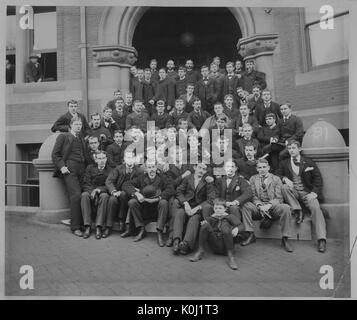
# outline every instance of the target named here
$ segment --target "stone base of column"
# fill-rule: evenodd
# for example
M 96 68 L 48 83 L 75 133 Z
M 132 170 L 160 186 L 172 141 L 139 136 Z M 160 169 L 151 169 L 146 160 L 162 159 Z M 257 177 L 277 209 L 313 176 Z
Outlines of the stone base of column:
M 326 223 L 327 235 L 327 239 L 337 239 L 347 241 L 349 237 L 350 228 L 349 223 L 349 203 L 339 204 L 323 204 L 322 202 L 321 207 L 327 211 L 328 215 L 325 219 Z
M 44 223 L 55 224 L 60 224 L 62 220 L 69 219 L 70 217 L 70 210 L 71 209 L 67 208 L 66 209 L 46 210 L 39 209 L 36 215 L 37 220 Z

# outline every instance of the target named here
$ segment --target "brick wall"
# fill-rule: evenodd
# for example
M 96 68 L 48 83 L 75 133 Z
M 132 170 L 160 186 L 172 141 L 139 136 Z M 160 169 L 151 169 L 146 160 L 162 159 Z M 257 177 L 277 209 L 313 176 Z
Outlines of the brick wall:
M 348 104 L 348 77 L 313 83 L 306 85 L 296 86 L 295 81 L 295 77 L 296 73 L 302 72 L 302 55 L 306 54 L 303 50 L 301 43 L 301 36 L 299 20 L 299 13 L 297 8 L 276 8 L 273 10 L 276 29 L 279 33 L 280 43 L 280 52 L 274 55 L 274 63 L 276 96 L 276 100 L 281 103 L 288 99 L 298 110 L 309 109 L 338 105 Z

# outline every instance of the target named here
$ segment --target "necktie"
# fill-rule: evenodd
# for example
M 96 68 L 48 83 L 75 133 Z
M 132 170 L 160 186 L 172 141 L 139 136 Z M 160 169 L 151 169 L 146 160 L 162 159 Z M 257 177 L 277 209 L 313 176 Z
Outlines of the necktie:
M 267 188 L 266 187 L 266 186 L 264 181 L 266 177 L 264 176 L 262 176 L 261 179 L 261 184 L 263 189 Z
M 300 163 L 297 158 L 293 158 L 293 163 L 297 166 L 301 165 L 300 164 Z

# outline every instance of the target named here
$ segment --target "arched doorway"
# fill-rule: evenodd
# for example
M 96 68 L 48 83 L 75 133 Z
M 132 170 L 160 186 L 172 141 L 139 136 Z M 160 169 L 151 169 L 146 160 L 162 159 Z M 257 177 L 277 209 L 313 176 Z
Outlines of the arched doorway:
M 148 66 L 151 59 L 156 57 L 159 66 L 165 66 L 168 59 L 174 59 L 176 65 L 183 64 L 187 58 L 193 59 L 196 66 L 205 64 L 209 64 L 214 56 L 221 56 L 223 63 L 231 60 L 235 60 L 240 57 L 237 51 L 236 45 L 238 40 L 243 36 L 236 18 L 228 8 L 192 7 L 151 7 L 143 14 L 136 27 L 133 36 L 132 45 L 138 52 L 139 56 L 136 64 L 140 67 L 144 67 Z

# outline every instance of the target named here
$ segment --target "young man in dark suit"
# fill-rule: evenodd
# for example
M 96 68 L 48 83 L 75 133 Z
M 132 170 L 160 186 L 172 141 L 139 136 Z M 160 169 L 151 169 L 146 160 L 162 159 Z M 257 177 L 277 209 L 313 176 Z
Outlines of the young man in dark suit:
M 173 81 L 173 84 L 177 79 L 178 75 L 176 71 L 175 70 L 175 65 L 174 61 L 170 59 L 170 60 L 167 61 L 167 66 L 166 64 L 167 70 L 167 78 L 172 81 Z
M 175 89 L 174 82 L 167 77 L 167 74 L 165 68 L 160 68 L 159 73 L 159 80 L 156 85 L 155 90 L 155 94 L 152 100 L 154 102 L 158 101 L 159 100 L 163 100 L 167 103 L 166 104 L 167 111 L 171 111 L 174 105 L 175 101 Z
M 134 239 L 135 242 L 142 240 L 145 236 L 145 220 L 150 220 L 155 219 L 157 222 L 157 240 L 160 247 L 164 247 L 163 233 L 164 227 L 167 220 L 168 212 L 168 202 L 171 196 L 173 196 L 175 192 L 173 188 L 172 181 L 166 176 L 159 172 L 156 164 L 147 162 L 145 168 L 145 173 L 140 174 L 138 177 L 124 183 L 123 189 L 130 198 L 128 205 L 130 210 L 130 213 L 134 221 L 135 227 L 139 229 L 139 233 Z M 130 232 L 124 235 L 129 236 Z
M 205 65 L 201 67 L 201 73 L 202 77 L 196 82 L 194 94 L 201 100 L 202 106 L 202 110 L 206 111 L 210 113 L 213 113 L 213 105 L 216 101 L 217 98 L 215 88 L 215 81 L 209 77 L 209 71 L 208 66 Z
M 90 129 L 89 125 L 84 115 L 78 112 L 78 102 L 74 100 L 71 100 L 67 102 L 68 110 L 68 112 L 60 117 L 54 124 L 51 129 L 52 132 L 69 132 L 70 130 L 70 123 L 73 117 L 74 118 L 78 118 L 82 121 L 82 126 L 81 133 L 84 138 L 88 133 Z
M 162 100 L 158 100 L 156 103 L 156 110 L 151 117 L 150 120 L 155 122 L 155 126 L 159 128 L 159 129 L 163 129 L 166 128 L 167 124 L 168 124 L 170 119 L 170 115 L 166 112 L 165 111 L 165 102 Z
M 226 94 L 224 98 L 224 109 L 223 111 L 232 121 L 233 124 L 239 116 L 240 114 L 239 109 L 234 102 L 234 98 L 233 95 L 229 94 Z
M 210 114 L 206 111 L 201 109 L 201 101 L 199 98 L 195 98 L 192 104 L 193 106 L 193 110 L 188 116 L 188 122 L 199 131 L 206 120 L 206 119 L 210 117 Z
M 279 163 L 279 154 L 284 148 L 284 144 L 280 140 L 280 127 L 276 123 L 276 115 L 272 113 L 267 113 L 265 119 L 266 117 L 266 126 L 260 127 L 257 134 L 257 138 L 261 146 L 262 155 L 268 154 L 271 167 L 274 173 L 278 169 Z
M 120 130 L 118 130 L 114 132 L 114 142 L 110 145 L 107 147 L 106 151 L 107 153 L 108 165 L 113 168 L 123 163 L 124 155 L 125 150 L 129 143 L 128 142 L 124 142 L 124 132 Z
M 144 105 L 150 116 L 151 116 L 154 111 L 153 109 L 153 105 L 152 100 L 155 94 L 156 80 L 155 82 L 152 78 L 151 70 L 149 68 L 145 68 L 147 69 L 144 69 L 144 78 L 142 82 L 143 88 L 143 94 L 142 98 Z
M 157 69 L 157 60 L 155 59 L 151 59 L 150 64 L 151 78 L 153 82 L 158 82 L 159 80 L 159 73 Z
M 137 69 L 137 76 L 135 81 L 133 81 L 132 88 L 131 92 L 132 92 L 134 101 L 135 100 L 143 100 L 143 90 L 144 74 L 144 70 L 142 69 Z
M 239 157 L 242 158 L 244 157 L 245 146 L 248 144 L 253 144 L 255 148 L 257 151 L 258 158 L 261 154 L 261 150 L 259 142 L 257 139 L 252 137 L 253 133 L 253 128 L 249 123 L 245 123 L 242 127 L 242 138 L 237 140 L 236 145 L 235 147 L 239 154 Z
M 248 100 L 248 104 L 249 110 L 250 115 L 254 115 L 257 105 L 262 104 L 263 104 L 263 101 L 261 95 L 261 89 L 259 85 L 257 84 L 255 85 L 253 85 L 252 92 L 252 94 Z
M 254 116 L 249 114 L 249 109 L 247 105 L 245 104 L 241 104 L 239 108 L 239 114 L 235 118 L 232 126 L 236 135 L 238 139 L 242 137 L 243 137 L 243 125 L 247 123 L 251 125 L 253 129 L 253 135 L 255 136 L 259 128 L 259 125 L 257 120 Z
M 126 127 L 126 118 L 128 114 L 125 110 L 125 103 L 123 99 L 121 98 L 115 102 L 115 108 L 112 113 L 112 117 L 119 129 L 117 130 L 121 130 L 124 131 Z
M 302 221 L 302 217 L 300 201 L 308 208 L 311 213 L 313 226 L 315 230 L 318 243 L 318 251 L 322 253 L 326 251 L 326 225 L 324 216 L 320 207 L 319 200 L 322 200 L 322 189 L 323 185 L 321 173 L 320 172 L 314 161 L 308 158 L 301 156 L 301 152 L 300 143 L 295 140 L 290 140 L 287 145 L 288 150 L 290 157 L 280 162 L 279 168 L 276 173 L 282 180 L 284 184 L 283 185 L 282 191 L 285 201 L 291 206 L 292 210 L 297 212 L 297 219 L 298 224 Z
M 184 109 L 185 105 L 183 99 L 176 99 L 175 102 L 175 107 L 174 109 L 170 114 L 169 124 L 175 126 L 176 128 L 178 127 L 178 123 L 180 119 L 186 119 L 187 121 L 189 115 Z
M 125 182 L 135 178 L 140 172 L 141 174 L 141 170 L 135 163 L 135 154 L 131 151 L 126 151 L 124 154 L 124 163 L 117 166 L 113 169 L 106 180 L 106 184 L 110 197 L 108 201 L 108 210 L 106 222 L 106 228 L 103 235 L 109 236 L 113 223 L 115 217 L 118 216 L 119 222 L 119 232 L 129 231 L 129 224 L 126 225 L 127 217 L 129 196 L 123 189 L 123 185 Z
M 137 126 L 141 131 L 146 132 L 147 130 L 147 123 L 149 119 L 149 117 L 148 113 L 143 111 L 143 105 L 141 101 L 137 100 L 135 100 L 133 106 L 133 112 L 127 115 L 126 120 L 126 130 L 130 130 L 133 126 Z
M 199 81 L 201 77 L 199 73 L 195 70 L 192 68 L 194 68 L 194 64 L 192 60 L 191 59 L 187 59 L 185 64 L 186 70 L 187 70 L 186 75 L 188 82 L 191 83 L 195 84 Z
M 99 149 L 104 150 L 108 147 L 107 146 L 113 143 L 112 135 L 108 128 L 103 127 L 101 124 L 101 117 L 99 113 L 96 113 L 91 115 L 91 119 L 90 124 L 91 128 L 90 133 L 91 136 L 97 137 L 100 144 Z
M 219 101 L 223 101 L 225 96 L 229 94 L 233 95 L 236 100 L 236 91 L 238 86 L 240 86 L 240 80 L 234 73 L 234 66 L 233 62 L 227 62 L 226 67 L 227 73 L 224 77 L 219 89 L 218 98 Z
M 80 133 L 82 128 L 82 121 L 78 118 L 72 118 L 70 121 L 70 132 L 60 134 L 57 138 L 52 153 L 52 160 L 56 169 L 55 176 L 62 178 L 69 195 L 71 219 L 71 230 L 76 236 L 80 237 L 84 236 L 82 230 L 83 224 L 80 201 L 81 201 L 81 188 L 82 176 L 85 170 L 87 161 L 86 156 L 87 152 L 84 140 Z
M 194 94 L 194 84 L 192 83 L 188 83 L 186 87 L 186 93 L 180 96 L 179 99 L 181 99 L 184 101 L 185 107 L 185 112 L 189 113 L 193 111 L 193 107 L 192 105 L 193 101 L 197 98 Z
M 95 156 L 96 165 L 90 165 L 86 168 L 83 179 L 83 191 L 81 197 L 81 207 L 85 230 L 82 238 L 89 238 L 91 231 L 91 227 L 92 221 L 91 217 L 92 213 L 92 206 L 96 206 L 96 232 L 95 236 L 98 240 L 102 238 L 102 228 L 105 222 L 107 213 L 107 205 L 109 196 L 105 182 L 112 169 L 107 164 L 107 159 L 105 151 L 98 151 Z
M 280 106 L 280 110 L 283 118 L 278 121 L 278 125 L 280 130 L 280 142 L 287 144 L 289 140 L 297 140 L 301 145 L 304 134 L 303 122 L 300 118 L 292 114 L 292 107 L 290 103 L 285 103 Z M 287 149 L 281 151 L 279 156 L 280 160 L 289 157 L 289 153 Z
M 255 61 L 250 59 L 245 61 L 245 71 L 242 75 L 241 82 L 243 88 L 250 93 L 252 93 L 252 89 L 255 84 L 259 85 L 261 89 L 265 89 L 267 85 L 265 80 L 266 76 L 264 72 L 260 72 L 255 70 Z
M 244 157 L 237 160 L 237 164 L 239 171 L 239 172 L 245 179 L 249 181 L 249 180 L 253 175 L 258 174 L 258 172 L 256 168 L 257 158 L 256 160 L 256 155 L 257 151 L 256 148 L 257 147 L 252 144 L 246 144 L 244 148 Z
M 100 122 L 101 126 L 108 129 L 111 135 L 110 138 L 112 139 L 114 132 L 114 131 L 119 130 L 119 126 L 118 125 L 115 121 L 112 116 L 113 112 L 112 109 L 105 107 L 103 109 L 103 115 Z
M 186 68 L 182 66 L 181 65 L 178 69 L 178 77 L 176 81 L 175 82 L 175 98 L 178 98 L 186 93 L 186 89 L 188 81 L 186 75 Z
M 187 177 L 185 177 L 179 186 L 176 191 L 176 198 L 173 205 L 174 214 L 173 231 L 173 237 L 174 241 L 173 246 L 173 253 L 176 254 L 180 253 L 185 254 L 191 252 L 194 248 L 198 232 L 201 219 L 210 215 L 212 204 L 213 206 L 213 201 L 216 196 L 216 191 L 213 183 L 207 183 L 204 177 L 207 172 L 207 165 L 204 163 L 193 164 L 194 173 Z M 184 233 L 184 226 L 187 219 L 186 231 Z
M 271 94 L 270 90 L 266 89 L 264 89 L 262 93 L 262 97 L 263 103 L 256 106 L 255 113 L 255 117 L 257 118 L 258 122 L 261 126 L 264 126 L 265 122 L 265 118 L 266 114 L 270 113 L 274 113 L 276 115 L 277 119 L 281 119 L 282 117 L 279 104 L 275 102 L 272 101 Z

